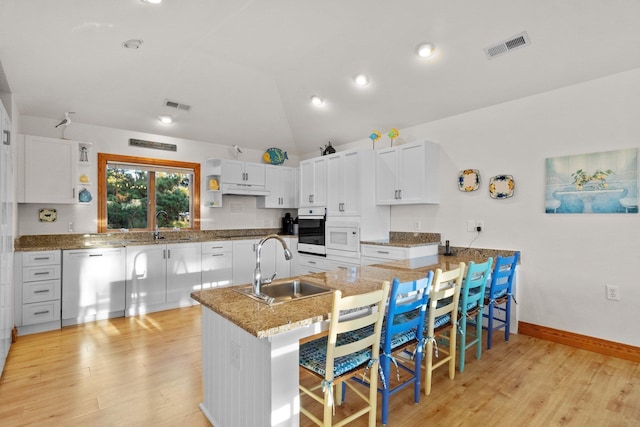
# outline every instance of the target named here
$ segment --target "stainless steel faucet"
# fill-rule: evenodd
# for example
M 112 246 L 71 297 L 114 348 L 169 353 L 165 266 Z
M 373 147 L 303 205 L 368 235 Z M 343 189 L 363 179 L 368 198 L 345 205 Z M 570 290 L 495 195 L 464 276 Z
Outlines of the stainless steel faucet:
M 270 234 L 261 239 L 256 248 L 256 264 L 253 279 L 253 292 L 255 296 L 260 296 L 261 292 L 261 284 L 270 284 L 275 277 L 277 273 L 276 273 L 269 279 L 262 279 L 261 271 L 260 258 L 261 249 L 265 242 L 271 239 L 277 239 L 281 244 L 284 250 L 284 255 L 286 260 L 291 260 L 293 256 L 291 252 L 287 246 L 285 241 L 279 236 L 275 234 Z
M 156 213 L 155 220 L 154 239 L 154 240 L 158 240 L 159 238 L 158 218 L 160 214 L 164 214 L 167 220 L 169 219 L 169 217 L 166 211 L 162 210 L 161 210 Z

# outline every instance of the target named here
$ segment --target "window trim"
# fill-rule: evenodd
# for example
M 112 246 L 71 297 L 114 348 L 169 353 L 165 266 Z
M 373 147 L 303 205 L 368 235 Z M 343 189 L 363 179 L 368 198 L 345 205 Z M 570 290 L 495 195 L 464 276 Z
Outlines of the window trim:
M 103 153 L 98 153 L 98 233 L 103 233 L 116 231 L 107 229 L 107 205 L 106 201 L 107 185 L 107 162 L 115 162 L 154 166 L 180 168 L 193 170 L 194 177 L 193 182 L 193 195 L 191 203 L 192 228 L 185 228 L 180 230 L 200 230 L 200 171 L 201 167 L 200 163 L 184 162 L 180 161 L 151 158 Z M 149 199 L 149 204 L 153 203 L 153 210 L 155 210 L 155 191 Z M 152 227 L 145 230 L 151 231 Z

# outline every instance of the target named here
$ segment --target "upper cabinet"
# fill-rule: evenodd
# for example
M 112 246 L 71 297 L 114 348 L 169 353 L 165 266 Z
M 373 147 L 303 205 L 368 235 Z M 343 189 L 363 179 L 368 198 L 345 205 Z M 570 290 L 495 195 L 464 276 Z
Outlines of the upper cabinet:
M 327 216 L 360 216 L 362 212 L 362 200 L 367 197 L 371 199 L 371 194 L 367 194 L 367 188 L 373 189 L 374 183 L 374 176 L 371 167 L 374 153 L 370 150 L 362 150 L 337 153 L 327 156 Z
M 257 198 L 257 208 L 283 208 L 292 209 L 298 207 L 297 198 L 297 168 L 272 165 L 265 165 L 265 190 L 269 192 L 269 195 Z
M 219 190 L 224 194 L 234 194 L 263 196 L 268 194 L 265 189 L 265 164 L 253 163 L 235 160 L 221 159 L 208 159 L 206 162 L 206 176 L 216 177 L 219 178 Z M 211 204 L 209 206 L 218 206 Z
M 325 207 L 327 202 L 327 157 L 318 157 L 300 162 L 300 207 Z
M 19 164 L 24 166 L 18 177 L 19 181 L 18 188 L 18 202 L 27 203 L 45 203 L 68 204 L 78 203 L 80 188 L 80 178 L 82 174 L 78 174 L 78 166 L 81 143 L 88 147 L 87 143 L 75 141 L 25 135 L 20 137 L 18 146 Z
M 376 203 L 380 205 L 428 204 L 439 204 L 438 175 L 439 145 L 426 141 L 425 142 L 413 143 L 377 150 L 375 155 L 376 173 Z

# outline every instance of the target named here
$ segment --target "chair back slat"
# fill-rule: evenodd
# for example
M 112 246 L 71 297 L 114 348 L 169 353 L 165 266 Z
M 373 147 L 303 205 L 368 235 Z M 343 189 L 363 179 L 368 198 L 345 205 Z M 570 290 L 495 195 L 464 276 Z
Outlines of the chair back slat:
M 494 259 L 490 256 L 486 262 L 477 264 L 472 261 L 469 263 L 463 284 L 460 305 L 459 303 L 460 312 L 466 312 L 471 304 L 475 303 L 480 304 L 480 301 L 484 301 L 486 285 L 491 272 L 491 267 Z
M 510 293 L 512 286 L 519 255 L 519 251 L 512 256 L 507 257 L 497 256 L 496 263 L 491 276 L 491 280 L 489 286 L 489 297 L 494 298 L 498 296 L 506 290 Z

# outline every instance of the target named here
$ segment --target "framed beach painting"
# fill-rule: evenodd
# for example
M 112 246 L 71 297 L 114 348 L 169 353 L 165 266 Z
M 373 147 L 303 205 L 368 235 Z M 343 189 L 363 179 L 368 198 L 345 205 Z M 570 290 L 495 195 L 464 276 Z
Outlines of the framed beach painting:
M 638 213 L 638 148 L 577 155 L 550 158 L 546 158 L 545 212 L 554 214 L 567 213 L 579 214 L 586 213 Z

